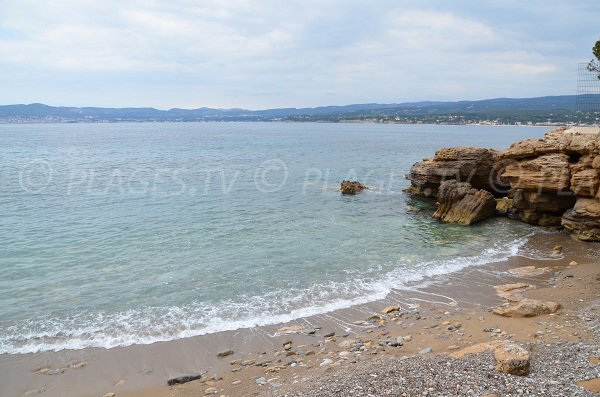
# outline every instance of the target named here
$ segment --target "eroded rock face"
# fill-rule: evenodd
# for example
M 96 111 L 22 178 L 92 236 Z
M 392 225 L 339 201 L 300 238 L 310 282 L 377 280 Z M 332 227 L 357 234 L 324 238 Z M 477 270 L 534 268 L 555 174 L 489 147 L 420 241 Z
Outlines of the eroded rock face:
M 484 190 L 475 189 L 469 183 L 453 180 L 449 180 L 442 183 L 439 188 L 437 197 L 438 203 L 438 208 L 432 216 L 445 222 L 467 225 L 489 218 L 495 215 L 496 207 L 496 202 L 494 196 L 490 193 Z
M 510 210 L 510 216 L 530 224 L 546 226 L 560 226 L 563 213 L 568 209 L 572 208 L 575 203 L 576 199 L 575 195 L 570 191 L 564 191 L 559 194 L 556 192 L 547 192 L 529 191 L 522 189 L 516 189 L 511 192 L 512 200 L 512 210 Z
M 600 241 L 600 200 L 593 198 L 579 198 L 576 203 L 573 209 L 566 212 L 562 217 L 562 226 L 571 231 L 574 237 L 581 240 L 588 241 Z
M 506 167 L 501 177 L 509 181 L 512 189 L 521 189 L 535 191 L 548 191 L 552 192 L 569 190 L 570 183 L 569 155 L 558 153 L 554 153 L 541 156 L 531 160 L 525 160 L 518 162 L 513 162 Z
M 361 191 L 365 189 L 368 189 L 368 187 L 358 181 L 354 181 L 344 180 L 341 183 L 340 190 L 342 194 L 349 195 L 354 195 Z
M 497 150 L 472 147 L 454 147 L 452 148 L 444 148 L 437 151 L 433 159 L 426 159 L 413 165 L 407 177 L 411 180 L 410 192 L 427 197 L 436 197 L 441 183 L 447 180 L 456 180 L 469 183 L 475 188 L 495 191 L 493 170 L 497 160 Z

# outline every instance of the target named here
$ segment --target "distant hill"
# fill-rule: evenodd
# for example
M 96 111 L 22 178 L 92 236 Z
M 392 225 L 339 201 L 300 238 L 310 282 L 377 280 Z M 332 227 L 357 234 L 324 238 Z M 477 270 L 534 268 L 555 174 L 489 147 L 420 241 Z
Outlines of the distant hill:
M 309 108 L 288 108 L 257 110 L 235 109 L 215 109 L 211 108 L 158 110 L 154 108 L 111 108 L 89 107 L 55 107 L 37 103 L 0 106 L 0 122 L 75 122 L 164 121 L 333 121 L 372 120 L 398 122 L 459 122 L 483 120 L 499 120 L 509 122 L 548 121 L 566 122 L 575 119 L 576 96 L 547 96 L 535 98 L 502 98 L 472 101 L 444 102 L 413 102 L 393 104 L 379 104 L 375 103 Z

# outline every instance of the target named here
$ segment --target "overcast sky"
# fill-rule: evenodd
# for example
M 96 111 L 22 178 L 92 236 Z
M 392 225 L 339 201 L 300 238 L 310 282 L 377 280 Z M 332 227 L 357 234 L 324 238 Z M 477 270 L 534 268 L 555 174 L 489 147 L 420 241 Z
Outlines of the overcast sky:
M 254 109 L 274 107 L 296 107 L 373 102 L 388 103 L 424 100 L 452 100 L 575 94 L 577 63 L 591 60 L 594 41 L 600 39 L 600 1 L 506 0 L 491 1 L 311 0 L 234 1 L 230 0 L 0 0 L 0 104 L 43 102 L 52 105 L 79 106 L 150 106 L 159 108 L 238 107 Z

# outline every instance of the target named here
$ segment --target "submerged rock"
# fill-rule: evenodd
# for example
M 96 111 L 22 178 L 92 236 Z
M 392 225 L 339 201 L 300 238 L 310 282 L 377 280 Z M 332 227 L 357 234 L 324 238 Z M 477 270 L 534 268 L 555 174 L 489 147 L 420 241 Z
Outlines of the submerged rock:
M 358 193 L 363 190 L 368 189 L 368 187 L 358 181 L 354 181 L 344 180 L 341 183 L 340 190 L 342 194 L 347 195 L 354 195 Z
M 464 225 L 468 225 L 494 216 L 496 209 L 496 202 L 492 194 L 484 190 L 478 190 L 472 187 L 469 183 L 453 180 L 449 180 L 442 183 L 439 188 L 438 195 L 438 207 L 433 217 L 449 223 L 456 223 Z

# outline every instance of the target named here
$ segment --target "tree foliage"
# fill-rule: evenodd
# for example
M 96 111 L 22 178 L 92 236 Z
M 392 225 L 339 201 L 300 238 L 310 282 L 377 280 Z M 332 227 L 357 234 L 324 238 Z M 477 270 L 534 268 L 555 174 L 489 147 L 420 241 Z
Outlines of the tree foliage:
M 600 40 L 598 40 L 595 44 L 592 50 L 593 54 L 596 58 L 597 59 L 592 59 L 588 64 L 587 68 L 590 72 L 594 72 L 598 73 L 598 79 L 600 79 Z

